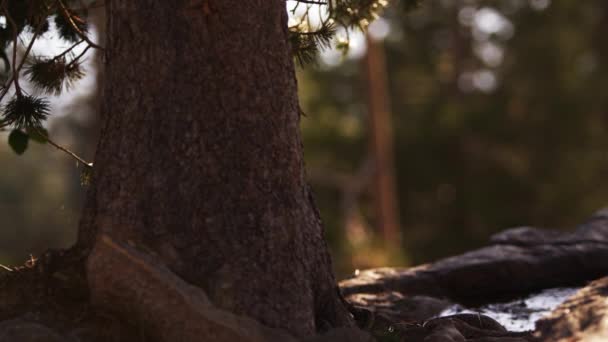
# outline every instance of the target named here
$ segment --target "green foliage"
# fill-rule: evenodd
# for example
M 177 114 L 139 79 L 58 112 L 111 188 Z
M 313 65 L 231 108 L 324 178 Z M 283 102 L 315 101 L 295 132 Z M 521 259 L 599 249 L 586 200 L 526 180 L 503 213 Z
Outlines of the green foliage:
M 16 129 L 12 130 L 8 137 L 8 142 L 10 147 L 16 154 L 21 155 L 26 151 L 29 145 L 29 141 L 33 141 L 37 143 L 44 144 L 48 141 L 48 132 L 43 128 L 30 128 L 26 134 L 21 129 Z
M 84 77 L 84 72 L 81 67 L 82 59 L 90 48 L 102 49 L 87 37 L 88 29 L 86 18 L 87 9 L 85 1 L 54 0 L 3 0 L 0 9 L 0 14 L 5 20 L 5 25 L 0 26 L 0 56 L 4 67 L 0 73 L 3 84 L 0 88 L 0 103 L 14 89 L 14 95 L 3 108 L 0 114 L 0 128 L 10 127 L 14 132 L 19 131 L 28 132 L 33 140 L 42 143 L 48 142 L 54 147 L 66 153 L 80 162 L 85 162 L 66 148 L 51 141 L 43 125 L 50 113 L 49 103 L 47 99 L 31 95 L 22 87 L 19 81 L 22 76 L 27 77 L 31 84 L 49 95 L 59 95 L 65 90 L 70 89 L 76 82 Z M 49 16 L 53 16 L 60 37 L 74 44 L 58 55 L 50 57 L 31 56 L 32 47 L 38 38 L 49 29 Z M 25 150 L 22 137 L 15 133 L 12 148 L 21 155 Z M 75 57 L 72 51 L 82 43 L 86 43 L 82 52 Z M 26 29 L 30 32 L 29 42 L 25 43 L 21 36 Z M 20 50 L 19 43 L 25 46 L 24 55 L 17 59 Z M 10 43 L 12 51 L 11 56 L 6 53 Z M 70 8 L 73 3 L 78 9 Z
M 304 32 L 295 28 L 289 30 L 289 39 L 292 49 L 292 53 L 297 62 L 302 66 L 310 63 L 314 61 L 320 49 L 327 48 L 331 46 L 333 36 L 334 36 L 336 29 L 335 24 L 327 23 L 321 26 L 318 30 L 310 32 Z
M 56 1 L 48 0 L 7 0 L 3 2 L 2 14 L 7 18 L 7 23 L 0 31 L 0 41 L 5 48 L 9 41 L 14 37 L 15 33 L 20 33 L 24 28 L 28 27 L 34 30 L 38 30 L 42 33 L 47 31 L 49 27 L 47 18 L 55 6 Z
M 291 11 L 295 15 L 299 6 L 306 6 L 306 9 L 299 19 L 298 23 L 290 28 L 289 39 L 294 57 L 300 66 L 314 62 L 319 51 L 333 46 L 344 54 L 348 51 L 349 44 L 348 39 L 335 39 L 338 27 L 348 34 L 349 30 L 354 29 L 365 30 L 372 21 L 378 18 L 388 4 L 388 0 L 331 0 L 327 2 L 319 1 L 302 1 L 294 0 L 295 4 Z M 309 11 L 317 11 L 321 13 L 325 13 L 325 17 L 317 24 L 318 28 L 312 28 Z M 410 10 L 416 7 L 422 0 L 403 0 L 403 5 L 406 10 Z M 322 9 L 311 7 L 311 3 L 322 7 Z
M 31 128 L 37 128 L 42 127 L 42 122 L 49 116 L 49 104 L 48 100 L 28 95 L 21 95 L 17 94 L 10 100 L 4 108 L 2 114 L 2 118 L 0 121 L 0 126 L 7 126 L 11 125 L 17 129 L 21 129 L 25 130 Z
M 88 32 L 88 26 L 86 20 L 72 11 L 68 10 L 64 11 L 60 11 L 55 17 L 54 21 L 59 33 L 60 37 L 68 41 L 73 42 L 77 42 L 81 39 L 82 35 L 86 35 Z
M 39 127 L 35 128 L 30 128 L 27 133 L 32 141 L 33 141 L 40 144 L 46 144 L 48 140 L 48 136 L 49 136 L 48 132 L 45 128 Z
M 382 11 L 388 4 L 388 0 L 337 0 L 330 7 L 330 16 L 338 23 L 348 28 L 353 27 L 363 29 L 367 27 L 370 22 L 378 18 Z
M 26 17 L 25 23 L 30 26 L 32 30 L 39 30 L 40 33 L 44 33 L 49 29 L 48 16 L 49 12 L 55 5 L 53 1 L 47 0 L 31 0 L 27 1 L 21 1 L 27 3 L 27 8 Z
M 9 145 L 16 154 L 20 155 L 24 153 L 28 146 L 29 140 L 29 136 L 20 130 L 16 129 L 9 134 L 8 141 Z
M 77 59 L 67 62 L 65 55 L 53 58 L 48 58 L 34 57 L 27 65 L 24 73 L 34 85 L 49 94 L 59 95 L 62 91 L 64 87 L 68 89 L 77 81 L 84 77 L 84 73 L 81 67 L 81 63 Z
M 80 181 L 82 186 L 86 186 L 90 185 L 90 183 L 92 175 L 92 166 L 93 165 L 89 164 L 82 167 L 80 174 Z

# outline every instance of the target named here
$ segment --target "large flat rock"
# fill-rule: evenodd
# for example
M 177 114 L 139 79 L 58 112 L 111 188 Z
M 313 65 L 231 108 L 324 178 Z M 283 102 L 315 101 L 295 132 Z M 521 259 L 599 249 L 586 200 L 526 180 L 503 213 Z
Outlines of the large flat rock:
M 464 302 L 478 302 L 511 295 L 521 294 L 540 289 L 578 284 L 608 275 L 608 210 L 602 210 L 571 232 L 564 232 L 527 227 L 515 228 L 496 235 L 492 239 L 489 246 L 432 263 L 412 268 L 382 268 L 363 271 L 356 277 L 341 282 L 340 286 L 346 298 L 362 294 L 375 294 L 398 293 L 406 297 L 421 295 Z

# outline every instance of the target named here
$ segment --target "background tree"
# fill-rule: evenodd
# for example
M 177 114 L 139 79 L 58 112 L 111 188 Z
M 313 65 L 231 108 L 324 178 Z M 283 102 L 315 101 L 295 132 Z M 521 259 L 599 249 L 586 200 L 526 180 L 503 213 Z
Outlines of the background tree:
M 572 226 L 606 203 L 608 191 L 602 179 L 607 167 L 606 102 L 603 93 L 607 61 L 601 37 L 608 15 L 603 1 L 572 4 L 565 1 L 430 1 L 423 2 L 418 10 L 406 16 L 389 11 L 384 18 L 391 31 L 384 41 L 388 63 L 391 105 L 394 123 L 400 218 L 404 227 L 402 251 L 409 263 L 417 264 L 471 249 L 486 243 L 488 236 L 502 229 L 519 225 L 565 228 Z M 364 77 L 358 60 L 348 58 L 337 67 L 331 67 L 332 59 L 321 60 L 321 68 L 301 72 L 302 105 L 309 118 L 303 121 L 307 166 L 318 173 L 345 175 L 356 179 L 366 158 L 367 126 Z M 319 195 L 321 212 L 327 224 L 334 250 L 345 252 L 340 274 L 351 273 L 353 268 L 396 264 L 394 256 L 381 258 L 378 249 L 369 247 L 376 220 L 368 192 L 362 191 L 357 204 L 368 239 L 358 243 L 360 230 L 355 229 L 348 240 L 340 205 L 343 193 L 337 185 L 313 178 L 313 185 Z M 367 251 L 360 258 L 350 258 L 358 251 Z

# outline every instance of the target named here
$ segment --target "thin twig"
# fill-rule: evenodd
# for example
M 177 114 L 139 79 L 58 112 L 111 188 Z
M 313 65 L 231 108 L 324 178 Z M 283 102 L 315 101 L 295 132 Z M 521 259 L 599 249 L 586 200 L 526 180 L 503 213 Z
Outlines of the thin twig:
M 30 128 L 52 146 L 65 153 L 88 168 L 92 168 L 93 164 L 88 162 L 67 148 L 55 142 L 47 136 L 48 135 L 37 127 Z M 12 131 L 1 127 L 0 132 L 5 132 Z
M 288 1 L 292 1 L 300 3 L 310 4 L 317 5 L 328 5 L 328 3 L 327 2 L 312 0 L 285 0 Z
M 82 58 L 91 47 L 89 44 L 77 57 L 76 57 L 66 66 L 69 67 L 77 63 L 80 58 Z
M 322 29 L 317 29 L 319 30 L 304 32 L 294 32 L 300 35 L 306 36 L 311 35 L 311 36 L 318 35 L 322 32 Z
M 53 60 L 54 61 L 64 56 L 74 49 L 76 47 L 86 41 L 83 39 L 78 42 L 74 44 L 70 47 L 64 51 L 60 54 L 54 57 Z M 90 46 L 86 48 L 88 49 Z M 86 52 L 86 49 L 85 50 Z
M 5 10 L 5 15 L 7 19 L 10 23 L 12 27 L 14 32 L 13 37 L 13 43 L 12 64 L 13 72 L 12 81 L 15 86 L 16 95 L 20 96 L 22 95 L 18 80 L 19 71 L 16 67 L 17 63 L 16 62 L 17 51 L 19 31 L 16 23 L 13 18 L 9 14 L 8 8 L 6 6 L 6 2 L 3 2 L 4 12 Z M 7 86 L 10 87 L 10 82 Z
M 84 167 L 92 168 L 93 164 L 86 161 L 65 147 L 62 146 L 56 143 L 49 138 L 48 135 L 43 132 L 38 128 L 34 128 L 35 132 L 42 137 L 50 144 L 56 148 L 62 151 L 70 156 L 74 159 L 86 166 Z

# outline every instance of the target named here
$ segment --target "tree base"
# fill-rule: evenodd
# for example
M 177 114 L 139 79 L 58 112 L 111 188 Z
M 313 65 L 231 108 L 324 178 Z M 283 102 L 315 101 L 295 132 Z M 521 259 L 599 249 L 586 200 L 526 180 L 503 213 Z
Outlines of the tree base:
M 293 342 L 298 341 L 284 331 L 267 327 L 250 318 L 238 316 L 214 306 L 209 300 L 203 290 L 187 283 L 170 271 L 152 255 L 139 251 L 134 247 L 116 242 L 103 235 L 90 254 L 76 248 L 64 251 L 48 251 L 37 259 L 33 258 L 23 266 L 4 270 L 0 275 L 0 335 L 9 336 L 11 340 L 30 341 L 41 335 L 47 341 L 67 342 L 75 339 L 81 341 L 198 341 L 205 335 L 209 341 L 270 341 Z M 424 327 L 416 324 L 404 325 L 394 320 L 345 303 L 353 312 L 361 328 L 368 330 L 379 339 L 390 338 L 393 332 L 412 341 L 421 341 L 430 335 L 449 334 L 453 330 L 470 335 L 514 338 L 513 334 L 485 326 L 477 327 L 475 320 L 469 321 L 461 317 L 445 318 L 427 323 Z M 371 335 L 355 328 L 341 328 L 331 330 L 323 335 L 305 339 L 306 342 L 341 341 L 374 341 Z M 87 280 L 85 269 L 91 274 Z
M 203 290 L 187 283 L 172 272 L 155 256 L 130 245 L 122 244 L 102 235 L 91 252 L 76 248 L 63 251 L 48 251 L 38 258 L 33 258 L 20 267 L 0 269 L 0 341 L 39 341 L 64 342 L 75 341 L 199 341 L 203 335 L 207 341 L 267 341 L 296 342 L 296 338 L 281 330 L 267 327 L 250 318 L 236 315 L 213 305 Z M 333 329 L 320 336 L 312 336 L 301 341 L 310 342 L 372 341 L 374 337 L 379 341 L 448 341 L 484 341 L 501 342 L 552 341 L 566 330 L 572 335 L 588 334 L 578 324 L 586 319 L 589 312 L 596 314 L 592 320 L 598 324 L 605 319 L 605 296 L 608 282 L 605 278 L 593 283 L 565 303 L 537 328 L 536 336 L 531 332 L 510 332 L 488 317 L 475 314 L 464 314 L 432 319 L 406 320 L 403 312 L 393 317 L 371 303 L 366 306 L 353 305 L 356 297 L 350 296 L 351 303 L 344 301 L 361 329 L 347 328 Z M 386 297 L 386 309 L 402 304 L 399 298 Z M 596 220 L 595 233 L 602 227 Z
M 89 252 L 79 248 L 48 251 L 38 258 L 33 258 L 22 266 L 0 270 L 0 336 L 17 341 L 34 341 L 39 336 L 44 336 L 44 341 L 150 341 L 200 341 L 202 335 L 210 341 L 269 341 L 294 342 L 298 340 L 282 330 L 269 328 L 248 317 L 239 316 L 218 308 L 212 304 L 203 290 L 187 283 L 168 269 L 153 255 L 138 250 L 134 247 L 111 240 L 108 236 L 102 236 L 93 250 Z M 341 328 L 321 337 L 311 337 L 305 341 L 316 342 L 342 335 L 348 341 L 370 341 L 369 335 L 357 329 Z
M 16 341 L 34 341 L 36 336 L 43 336 L 45 341 L 66 341 L 71 340 L 100 342 L 105 341 L 140 340 L 146 334 L 138 328 L 135 322 L 120 319 L 109 313 L 90 305 L 90 294 L 85 274 L 85 258 L 81 250 L 74 248 L 67 250 L 49 250 L 37 258 L 31 258 L 22 266 L 0 269 L 0 336 Z

